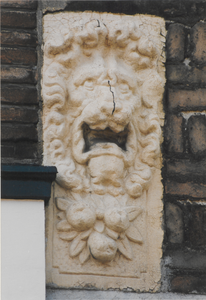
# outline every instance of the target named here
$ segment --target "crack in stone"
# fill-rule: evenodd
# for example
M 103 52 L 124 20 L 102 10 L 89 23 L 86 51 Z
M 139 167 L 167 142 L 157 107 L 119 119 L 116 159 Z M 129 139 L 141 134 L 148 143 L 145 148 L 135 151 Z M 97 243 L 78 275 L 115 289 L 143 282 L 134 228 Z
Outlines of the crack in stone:
M 108 82 L 110 89 L 111 94 L 112 92 L 113 100 L 113 104 L 114 106 L 112 112 L 112 116 L 115 110 L 115 106 L 114 93 L 111 89 L 111 85 L 109 79 Z

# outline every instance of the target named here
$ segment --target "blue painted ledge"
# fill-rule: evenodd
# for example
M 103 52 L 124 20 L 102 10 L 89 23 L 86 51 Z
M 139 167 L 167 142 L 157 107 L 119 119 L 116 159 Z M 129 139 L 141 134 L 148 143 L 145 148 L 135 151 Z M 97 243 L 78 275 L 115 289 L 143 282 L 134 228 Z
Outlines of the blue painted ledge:
M 1 195 L 2 199 L 28 199 L 45 200 L 46 203 L 50 199 L 51 193 L 51 183 L 55 180 L 57 171 L 56 167 L 42 166 L 20 165 L 2 165 L 1 168 L 2 181 L 1 186 Z

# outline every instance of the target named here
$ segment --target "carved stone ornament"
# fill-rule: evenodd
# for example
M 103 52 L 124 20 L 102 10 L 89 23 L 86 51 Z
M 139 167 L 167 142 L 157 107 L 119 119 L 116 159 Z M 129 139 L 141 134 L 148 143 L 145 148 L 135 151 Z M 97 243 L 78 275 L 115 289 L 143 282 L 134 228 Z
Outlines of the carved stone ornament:
M 164 57 L 165 27 L 163 19 L 150 16 L 138 15 L 132 16 L 104 13 L 83 12 L 85 13 L 64 12 L 44 15 L 44 58 L 42 87 L 43 109 L 44 165 L 53 165 L 57 167 L 58 175 L 53 187 L 53 195 L 46 213 L 47 259 L 47 282 L 50 286 L 69 287 L 91 287 L 104 289 L 113 288 L 130 288 L 140 291 L 157 290 L 159 285 L 162 237 L 161 220 L 162 205 L 161 162 L 160 146 L 161 142 L 161 122 L 163 115 L 161 102 L 165 80 L 164 75 Z

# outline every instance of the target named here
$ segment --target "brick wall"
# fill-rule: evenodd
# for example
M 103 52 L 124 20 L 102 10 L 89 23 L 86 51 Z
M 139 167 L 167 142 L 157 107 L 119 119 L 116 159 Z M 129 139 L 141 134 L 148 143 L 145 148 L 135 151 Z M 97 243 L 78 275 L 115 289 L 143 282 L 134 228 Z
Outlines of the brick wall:
M 170 291 L 187 293 L 196 291 L 199 293 L 206 293 L 206 22 L 200 20 L 190 27 L 188 23 L 186 27 L 183 20 L 182 24 L 179 22 L 168 22 L 167 42 L 166 46 L 167 54 L 166 73 L 167 79 L 165 103 L 165 109 L 166 115 L 164 136 L 165 140 L 164 148 L 165 166 L 163 170 L 163 175 L 165 187 L 165 194 L 164 198 L 165 208 L 165 231 L 164 254 Z
M 37 83 L 37 53 L 36 49 L 37 45 L 36 14 L 37 6 L 38 2 L 33 0 L 20 0 L 18 1 L 1 1 L 1 42 L 2 46 L 1 51 L 1 62 L 2 66 L 1 73 L 2 84 L 1 89 L 2 115 L 1 114 L 2 122 L 1 130 L 2 142 L 2 147 L 1 154 L 3 163 L 17 163 L 38 164 L 41 160 L 41 154 L 39 150 L 38 137 L 37 129 L 39 104 L 36 85 Z
M 167 80 L 164 101 L 165 114 L 164 143 L 162 147 L 164 162 L 162 173 L 165 188 L 164 199 L 164 225 L 165 235 L 163 247 L 163 290 L 167 291 L 187 293 L 193 292 L 206 293 L 206 119 L 205 115 L 206 109 L 206 4 L 205 0 L 172 1 L 166 0 L 111 1 L 66 1 L 54 1 L 39 1 L 43 12 L 59 10 L 90 10 L 116 12 L 130 14 L 141 13 L 151 14 L 165 18 L 167 26 L 166 49 L 167 56 L 166 69 Z M 2 41 L 2 157 L 4 163 L 18 163 L 41 164 L 41 152 L 40 147 L 41 139 L 38 135 L 37 130 L 39 107 L 36 84 L 37 80 L 36 70 L 37 62 L 36 48 L 37 44 L 36 17 L 37 2 L 32 0 L 22 1 L 2 1 L 2 31 L 1 35 Z

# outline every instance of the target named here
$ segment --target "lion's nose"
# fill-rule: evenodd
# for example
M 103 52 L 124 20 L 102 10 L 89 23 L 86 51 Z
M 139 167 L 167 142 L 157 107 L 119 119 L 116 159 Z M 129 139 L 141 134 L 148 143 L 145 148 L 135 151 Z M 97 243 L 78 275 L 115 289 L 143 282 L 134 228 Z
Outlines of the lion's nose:
M 101 103 L 101 107 L 100 109 L 102 113 L 109 115 L 113 114 L 120 111 L 122 107 L 121 103 L 118 98 L 116 93 L 115 88 L 110 88 L 109 91 L 105 91 L 104 95 L 101 100 L 100 103 Z

